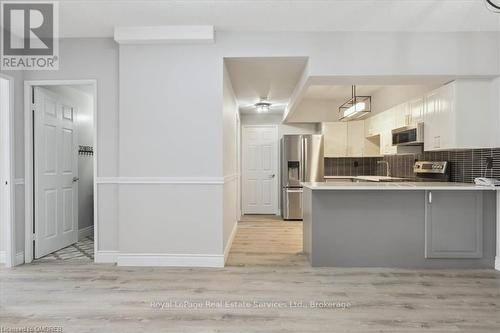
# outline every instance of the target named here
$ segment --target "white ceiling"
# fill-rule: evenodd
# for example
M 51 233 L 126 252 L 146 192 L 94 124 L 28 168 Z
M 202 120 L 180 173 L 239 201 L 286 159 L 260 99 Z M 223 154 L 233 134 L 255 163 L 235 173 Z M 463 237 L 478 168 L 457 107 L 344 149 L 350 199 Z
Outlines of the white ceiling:
M 317 85 L 309 85 L 298 104 L 297 109 L 287 121 L 294 122 L 310 122 L 339 121 L 338 108 L 352 97 L 351 85 L 342 85 L 338 84 L 326 85 Z M 392 91 L 401 86 L 375 85 L 356 85 L 356 95 L 361 96 L 372 96 L 383 89 L 388 87 Z
M 300 57 L 245 57 L 243 58 L 225 58 L 225 63 L 228 70 L 235 95 L 239 105 L 241 113 L 255 113 L 255 109 L 253 105 L 263 97 L 272 103 L 271 113 L 283 113 L 284 110 L 300 78 L 308 58 Z
M 339 115 L 338 110 L 341 105 L 351 98 L 351 85 L 339 84 L 322 84 L 314 83 L 306 88 L 293 113 L 287 116 L 287 122 L 321 122 L 338 121 Z M 359 96 L 372 96 L 371 112 L 377 113 L 404 102 L 424 95 L 430 91 L 442 85 L 442 82 L 434 78 L 427 78 L 426 84 L 404 84 L 403 81 L 399 84 L 364 84 L 356 85 L 356 94 Z
M 351 86 L 347 85 L 312 85 L 308 87 L 306 92 L 303 98 L 306 99 L 326 100 L 333 101 L 346 101 L 350 98 L 352 94 L 351 90 Z M 378 91 L 383 88 L 383 86 L 377 85 L 370 85 L 368 86 L 360 85 L 356 87 L 356 95 L 361 96 L 370 96 Z
M 500 14 L 496 14 L 486 9 L 485 0 L 296 0 L 264 0 L 260 1 L 240 0 L 141 0 L 60 0 L 60 37 L 112 37 L 114 26 L 191 25 L 214 25 L 217 31 L 447 31 L 500 31 Z

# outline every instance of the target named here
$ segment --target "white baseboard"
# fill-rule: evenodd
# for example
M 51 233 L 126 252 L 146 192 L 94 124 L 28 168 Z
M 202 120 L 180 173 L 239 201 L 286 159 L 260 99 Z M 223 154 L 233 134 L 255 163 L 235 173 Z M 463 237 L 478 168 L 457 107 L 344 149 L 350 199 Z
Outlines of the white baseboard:
M 500 258 L 498 255 L 495 259 L 495 270 L 496 270 L 500 271 Z
M 237 232 L 238 226 L 238 224 L 236 220 L 228 240 L 224 250 L 224 263 L 227 261 L 231 247 Z
M 85 238 L 93 235 L 94 230 L 94 226 L 92 225 L 78 230 L 78 239 L 79 241 Z
M 97 251 L 95 254 L 95 262 L 98 263 L 116 263 L 119 252 L 117 251 Z
M 20 253 L 16 253 L 15 262 L 15 266 L 19 265 L 24 264 L 25 260 L 24 252 L 18 252 Z
M 179 267 L 211 267 L 215 268 L 220 267 L 224 267 L 224 255 L 198 254 L 174 254 L 152 253 L 119 253 L 117 259 L 117 266 L 156 266 Z
M 20 252 L 16 254 L 15 261 L 13 264 L 15 266 L 20 265 L 24 263 L 24 252 Z M 0 263 L 1 263 L 5 264 L 6 262 L 7 257 L 6 256 L 6 251 L 0 251 Z

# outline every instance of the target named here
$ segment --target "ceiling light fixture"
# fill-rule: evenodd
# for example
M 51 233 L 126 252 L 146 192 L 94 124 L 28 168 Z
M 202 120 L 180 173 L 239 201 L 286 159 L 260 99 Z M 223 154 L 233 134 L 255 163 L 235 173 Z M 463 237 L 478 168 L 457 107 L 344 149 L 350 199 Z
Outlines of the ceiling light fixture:
M 258 113 L 265 113 L 269 112 L 271 104 L 272 103 L 267 102 L 266 100 L 262 99 L 262 100 L 254 105 Z
M 356 96 L 356 87 L 354 84 L 351 89 L 352 95 L 351 99 L 350 99 L 339 107 L 340 121 L 346 121 L 358 119 L 358 120 L 368 115 L 371 111 L 371 96 Z

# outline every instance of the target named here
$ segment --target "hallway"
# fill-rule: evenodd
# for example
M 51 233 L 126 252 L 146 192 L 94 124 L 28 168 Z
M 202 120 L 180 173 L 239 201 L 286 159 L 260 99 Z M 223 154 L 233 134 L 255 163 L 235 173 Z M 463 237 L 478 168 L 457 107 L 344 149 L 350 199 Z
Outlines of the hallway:
M 306 258 L 302 253 L 302 222 L 298 221 L 283 221 L 279 216 L 273 215 L 244 215 L 238 225 L 238 230 L 232 245 L 229 257 L 227 261 L 227 266 L 297 266 L 308 265 Z

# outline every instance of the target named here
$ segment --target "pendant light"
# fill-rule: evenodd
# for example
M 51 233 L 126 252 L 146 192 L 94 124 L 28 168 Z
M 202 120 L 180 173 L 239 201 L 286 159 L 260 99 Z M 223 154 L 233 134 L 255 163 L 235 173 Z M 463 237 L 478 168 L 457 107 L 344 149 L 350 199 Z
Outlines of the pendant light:
M 351 88 L 352 95 L 350 99 L 339 107 L 340 121 L 358 120 L 363 118 L 368 115 L 371 111 L 371 96 L 356 96 L 356 87 L 354 84 Z

